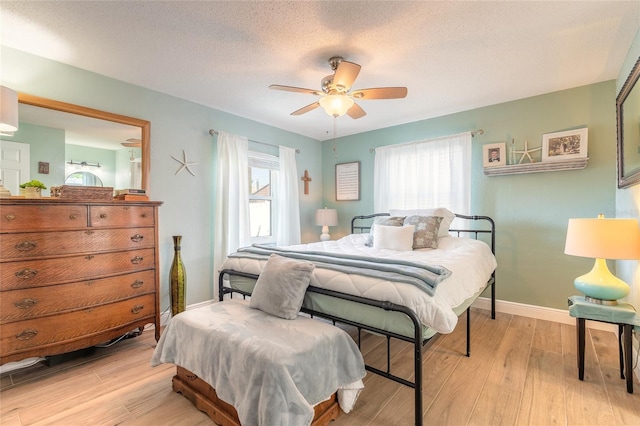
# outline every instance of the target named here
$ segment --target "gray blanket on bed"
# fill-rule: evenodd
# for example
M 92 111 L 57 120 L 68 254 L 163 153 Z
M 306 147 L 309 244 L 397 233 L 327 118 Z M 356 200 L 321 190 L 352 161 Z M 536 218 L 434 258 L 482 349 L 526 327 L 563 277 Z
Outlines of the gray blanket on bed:
M 229 257 L 245 257 L 267 259 L 270 254 L 275 253 L 281 256 L 304 260 L 314 263 L 316 267 L 334 270 L 350 274 L 355 274 L 376 277 L 411 284 L 416 286 L 430 295 L 434 295 L 438 283 L 451 275 L 451 271 L 444 267 L 421 264 L 414 262 L 383 258 L 376 258 L 327 252 L 311 251 L 296 251 L 283 248 L 255 244 L 248 247 L 241 248 L 236 252 L 229 255 Z
M 340 388 L 355 389 L 362 387 L 361 379 L 366 375 L 361 354 L 352 338 L 344 331 L 329 324 L 303 317 L 292 320 L 285 320 L 251 308 L 243 301 L 232 300 L 182 312 L 170 320 L 158 343 L 151 360 L 152 367 L 161 363 L 172 363 L 186 368 L 214 387 L 219 397 L 236 408 L 241 424 L 247 426 L 293 426 L 310 425 L 314 415 L 313 406 L 327 399 Z

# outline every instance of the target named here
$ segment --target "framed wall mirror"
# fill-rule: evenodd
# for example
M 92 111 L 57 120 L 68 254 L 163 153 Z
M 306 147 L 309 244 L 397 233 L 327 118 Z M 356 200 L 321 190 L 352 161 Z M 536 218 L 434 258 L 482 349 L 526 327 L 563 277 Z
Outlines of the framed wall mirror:
M 32 143 L 35 138 L 50 143 L 62 138 L 64 144 L 63 153 L 32 147 L 30 156 L 31 168 L 31 178 L 40 180 L 49 179 L 49 185 L 62 185 L 69 175 L 80 172 L 87 172 L 95 175 L 103 181 L 105 186 L 112 186 L 116 189 L 137 188 L 149 190 L 150 150 L 150 122 L 144 120 L 26 94 L 18 93 L 20 129 L 16 133 L 16 142 Z M 50 164 L 47 172 L 56 173 L 56 178 L 38 174 L 34 175 L 38 163 L 44 161 Z M 99 159 L 105 157 L 114 158 L 109 165 Z M 101 166 L 96 167 L 99 162 Z
M 636 184 L 640 184 L 640 84 L 637 84 L 640 74 L 640 59 L 639 57 L 618 95 L 616 101 L 617 125 L 617 148 L 618 188 L 625 188 Z

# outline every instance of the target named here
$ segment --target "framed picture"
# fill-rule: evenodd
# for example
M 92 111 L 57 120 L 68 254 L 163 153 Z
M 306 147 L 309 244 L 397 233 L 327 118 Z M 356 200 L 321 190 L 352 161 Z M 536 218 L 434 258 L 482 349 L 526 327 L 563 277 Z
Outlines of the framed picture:
M 503 166 L 507 164 L 506 159 L 507 159 L 506 146 L 505 142 L 501 143 L 487 144 L 483 145 L 483 167 L 488 167 Z
M 587 158 L 588 131 L 587 127 L 579 129 L 553 133 L 544 134 L 542 144 L 542 162 L 559 161 L 564 161 L 577 158 Z
M 336 164 L 335 168 L 336 190 L 336 201 L 352 201 L 361 199 L 359 191 L 360 187 L 360 161 L 355 162 Z

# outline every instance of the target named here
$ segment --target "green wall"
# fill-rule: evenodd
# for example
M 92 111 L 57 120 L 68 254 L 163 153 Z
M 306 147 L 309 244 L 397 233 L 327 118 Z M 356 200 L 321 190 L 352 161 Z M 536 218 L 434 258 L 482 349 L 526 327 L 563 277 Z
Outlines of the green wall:
M 615 81 L 601 83 L 529 98 L 342 138 L 336 140 L 338 159 L 334 158 L 333 141 L 323 141 L 323 204 L 338 209 L 340 226 L 331 230 L 332 235 L 339 236 L 348 233 L 351 216 L 373 212 L 373 168 L 375 155 L 368 150 L 380 146 L 420 140 L 482 128 L 485 134 L 473 137 L 471 214 L 486 215 L 495 218 L 497 231 L 497 297 L 502 300 L 565 309 L 567 297 L 576 292 L 572 280 L 592 268 L 592 260 L 563 255 L 567 222 L 570 217 L 595 217 L 599 212 L 611 217 L 615 215 L 616 156 L 615 99 Z M 483 144 L 511 141 L 513 137 L 519 150 L 528 139 L 530 148 L 541 146 L 544 134 L 588 126 L 588 166 L 582 170 L 563 171 L 486 177 L 483 172 L 481 156 Z M 335 202 L 335 163 L 361 161 L 361 201 Z

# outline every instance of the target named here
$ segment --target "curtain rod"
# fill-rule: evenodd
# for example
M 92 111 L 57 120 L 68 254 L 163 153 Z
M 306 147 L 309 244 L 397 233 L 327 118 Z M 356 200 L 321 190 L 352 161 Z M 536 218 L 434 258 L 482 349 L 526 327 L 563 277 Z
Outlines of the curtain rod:
M 248 141 L 254 143 L 272 147 L 278 147 L 275 145 L 271 144 L 253 140 L 249 139 L 248 140 Z M 217 130 L 211 129 L 210 128 L 209 133 L 211 136 L 215 135 L 219 135 L 219 133 Z M 295 151 L 296 153 L 300 153 L 300 149 L 296 149 Z
M 482 135 L 484 134 L 484 130 L 482 129 L 478 129 L 478 130 L 470 132 L 472 137 L 474 137 L 477 135 Z M 375 152 L 375 148 L 370 148 L 369 151 L 370 153 L 374 153 Z

